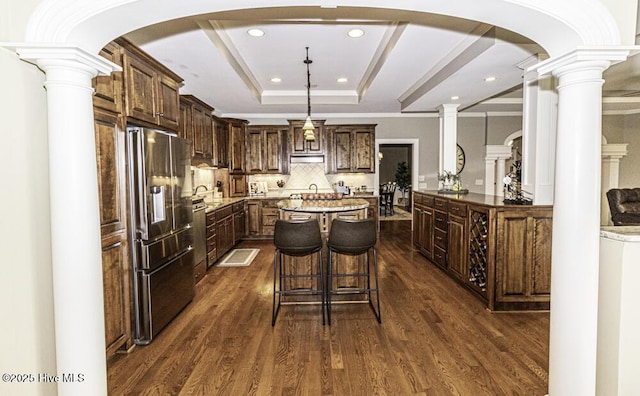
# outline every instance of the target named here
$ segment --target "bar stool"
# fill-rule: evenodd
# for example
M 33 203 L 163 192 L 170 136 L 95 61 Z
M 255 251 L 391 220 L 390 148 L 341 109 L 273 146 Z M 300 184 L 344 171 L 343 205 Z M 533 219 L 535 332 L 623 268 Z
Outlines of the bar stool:
M 281 305 L 288 303 L 282 301 L 282 296 L 301 295 L 320 295 L 322 312 L 323 326 L 325 322 L 325 296 L 322 254 L 322 239 L 317 219 L 301 221 L 295 221 L 277 220 L 275 224 L 274 235 L 275 252 L 274 250 L 272 326 L 274 326 Z M 283 261 L 283 256 L 300 257 L 309 255 L 318 253 L 318 267 L 315 273 L 311 267 L 308 274 L 291 273 Z M 286 287 L 286 282 L 295 282 L 296 279 L 307 279 L 311 287 L 290 289 Z
M 368 298 L 365 302 L 369 303 L 378 322 L 381 323 L 377 255 L 375 246 L 377 238 L 376 224 L 374 219 L 350 220 L 335 218 L 332 223 L 327 242 L 328 255 L 326 297 L 328 323 L 331 325 L 331 313 L 332 295 L 345 294 L 367 294 Z M 351 256 L 357 256 L 365 254 L 364 269 L 360 268 L 359 262 L 357 272 L 348 272 L 345 268 L 341 271 L 334 270 L 333 253 Z M 355 278 L 359 284 L 355 286 L 340 287 L 340 280 L 347 277 Z M 373 251 L 373 262 L 375 282 L 375 287 L 371 287 L 370 252 Z M 372 293 L 376 294 L 376 308 L 373 303 Z M 366 284 L 362 284 L 361 279 L 364 279 Z

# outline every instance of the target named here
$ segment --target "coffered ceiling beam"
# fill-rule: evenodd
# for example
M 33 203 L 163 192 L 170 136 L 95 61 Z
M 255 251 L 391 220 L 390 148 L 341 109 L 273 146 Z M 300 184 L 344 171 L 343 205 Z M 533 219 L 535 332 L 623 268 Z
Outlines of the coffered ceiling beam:
M 401 110 L 405 110 L 412 104 L 437 86 L 460 70 L 463 67 L 493 46 L 496 42 L 496 31 L 495 27 L 482 24 L 475 29 L 459 44 L 454 48 L 440 61 L 410 88 L 398 98 L 401 104 Z

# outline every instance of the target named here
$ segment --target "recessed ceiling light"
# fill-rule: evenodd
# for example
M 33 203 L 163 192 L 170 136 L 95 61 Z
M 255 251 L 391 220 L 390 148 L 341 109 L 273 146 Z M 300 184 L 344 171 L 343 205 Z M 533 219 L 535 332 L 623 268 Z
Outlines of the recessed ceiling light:
M 339 83 L 345 83 L 349 80 L 345 77 L 340 77 L 342 78 L 338 78 L 337 81 Z
M 451 100 L 458 100 L 459 98 L 459 96 L 453 96 L 452 95 Z
M 247 31 L 248 34 L 253 37 L 261 37 L 265 35 L 265 33 L 263 30 L 255 28 L 252 28 Z
M 356 28 L 357 29 L 353 29 L 348 32 L 348 36 L 352 38 L 358 38 L 363 36 L 365 32 L 362 29 Z
M 485 82 L 492 82 L 496 80 L 496 77 L 492 76 L 488 77 L 486 77 L 485 80 Z
M 280 83 L 282 81 L 281 78 L 278 77 L 274 77 L 269 80 L 273 83 Z

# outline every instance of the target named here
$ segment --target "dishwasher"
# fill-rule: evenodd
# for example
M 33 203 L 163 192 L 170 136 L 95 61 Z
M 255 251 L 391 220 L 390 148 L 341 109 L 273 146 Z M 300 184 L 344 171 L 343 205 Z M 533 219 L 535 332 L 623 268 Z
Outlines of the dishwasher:
M 206 260 L 207 256 L 206 247 L 207 242 L 206 235 L 206 215 L 205 211 L 207 206 L 202 198 L 194 198 L 192 202 L 193 214 L 193 230 L 194 240 L 193 244 L 194 258 L 194 265 L 197 265 Z M 204 268 L 206 268 L 206 264 L 205 262 Z

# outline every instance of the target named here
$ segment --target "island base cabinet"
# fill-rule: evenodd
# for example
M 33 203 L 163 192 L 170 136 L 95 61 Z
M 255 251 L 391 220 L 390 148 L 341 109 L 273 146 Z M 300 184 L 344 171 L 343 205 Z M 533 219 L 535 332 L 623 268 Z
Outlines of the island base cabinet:
M 473 193 L 452 197 L 445 197 L 435 192 L 414 192 L 413 211 L 413 245 L 422 254 L 488 305 L 488 309 L 494 311 L 515 311 L 548 310 L 550 305 L 551 254 L 552 230 L 552 206 L 531 206 L 503 205 L 502 198 Z
M 511 212 L 497 212 L 497 237 L 499 242 L 496 247 L 495 284 L 495 300 L 492 309 L 499 310 L 520 310 L 549 309 L 550 289 L 552 218 L 550 210 L 522 210 Z

